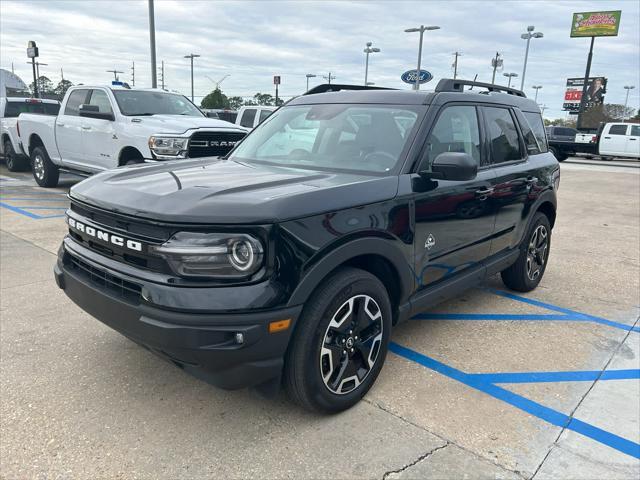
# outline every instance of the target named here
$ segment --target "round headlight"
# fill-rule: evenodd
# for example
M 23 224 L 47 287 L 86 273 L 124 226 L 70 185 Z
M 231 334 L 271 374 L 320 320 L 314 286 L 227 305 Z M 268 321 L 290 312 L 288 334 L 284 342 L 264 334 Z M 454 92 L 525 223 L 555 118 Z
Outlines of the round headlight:
M 242 239 L 234 242 L 231 246 L 231 252 L 229 256 L 229 260 L 234 267 L 240 271 L 245 271 L 249 269 L 253 266 L 255 256 L 254 247 L 249 241 Z

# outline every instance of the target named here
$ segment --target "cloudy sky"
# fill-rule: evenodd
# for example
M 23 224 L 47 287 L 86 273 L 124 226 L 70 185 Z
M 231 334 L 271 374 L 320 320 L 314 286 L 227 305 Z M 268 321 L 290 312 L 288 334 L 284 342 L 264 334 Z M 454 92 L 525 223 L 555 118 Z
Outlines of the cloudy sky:
M 227 95 L 251 96 L 258 91 L 273 93 L 272 76 L 282 75 L 281 96 L 286 97 L 304 92 L 307 72 L 318 75 L 311 83 L 325 83 L 321 76 L 336 75 L 335 83 L 363 83 L 364 74 L 364 46 L 368 40 L 382 51 L 370 57 L 369 80 L 381 85 L 408 89 L 399 79 L 403 71 L 416 67 L 418 34 L 404 34 L 404 29 L 422 24 L 441 26 L 440 30 L 425 33 L 423 65 L 436 78 L 424 88 L 433 88 L 438 79 L 452 76 L 452 52 L 460 50 L 459 76 L 491 81 L 490 59 L 498 50 L 504 57 L 504 71 L 521 74 L 526 42 L 519 37 L 532 24 L 545 38 L 532 40 L 525 86 L 528 95 L 533 95 L 532 84 L 543 85 L 538 101 L 548 106 L 544 116 L 553 118 L 565 116 L 561 110 L 566 77 L 583 77 L 590 40 L 569 38 L 572 11 L 623 10 L 619 37 L 596 39 L 591 75 L 609 77 L 607 103 L 624 103 L 624 85 L 636 85 L 628 104 L 638 108 L 640 85 L 640 3 L 636 0 L 590 1 L 407 1 L 233 1 L 155 0 L 155 10 L 158 65 L 164 59 L 166 87 L 190 94 L 189 63 L 183 56 L 190 53 L 201 54 L 195 61 L 195 102 L 213 88 L 213 81 L 230 74 L 221 87 Z M 75 83 L 110 83 L 112 76 L 106 69 L 124 70 L 121 80 L 130 81 L 131 64 L 135 62 L 136 86 L 151 86 L 147 0 L 19 1 L 0 0 L 0 67 L 10 70 L 13 62 L 15 71 L 28 83 L 31 78 L 30 66 L 26 64 L 26 42 L 36 40 L 40 49 L 41 73 L 58 83 L 63 68 L 65 77 Z M 507 79 L 499 72 L 499 81 L 505 84 Z

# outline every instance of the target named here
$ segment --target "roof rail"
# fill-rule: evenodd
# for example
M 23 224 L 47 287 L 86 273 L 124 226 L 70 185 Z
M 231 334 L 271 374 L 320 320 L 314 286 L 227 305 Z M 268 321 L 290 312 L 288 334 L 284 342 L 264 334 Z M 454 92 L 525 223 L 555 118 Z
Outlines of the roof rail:
M 322 84 L 314 87 L 302 95 L 320 94 L 318 93 L 335 92 L 345 90 L 396 90 L 392 88 L 382 87 L 378 87 L 359 85 L 333 84 Z
M 496 91 L 504 92 L 513 95 L 526 98 L 525 92 L 513 88 L 505 87 L 500 85 L 478 82 L 470 80 L 450 79 L 441 79 L 435 88 L 435 92 L 463 92 L 465 84 L 466 85 L 473 87 L 475 86 L 485 88 L 491 92 Z

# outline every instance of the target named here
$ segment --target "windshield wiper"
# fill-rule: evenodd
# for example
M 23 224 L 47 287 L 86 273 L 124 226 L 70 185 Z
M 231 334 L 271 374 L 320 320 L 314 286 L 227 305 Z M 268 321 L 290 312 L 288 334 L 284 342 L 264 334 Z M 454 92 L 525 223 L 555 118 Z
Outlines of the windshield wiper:
M 126 115 L 130 116 L 152 116 L 156 114 L 154 113 L 131 113 Z

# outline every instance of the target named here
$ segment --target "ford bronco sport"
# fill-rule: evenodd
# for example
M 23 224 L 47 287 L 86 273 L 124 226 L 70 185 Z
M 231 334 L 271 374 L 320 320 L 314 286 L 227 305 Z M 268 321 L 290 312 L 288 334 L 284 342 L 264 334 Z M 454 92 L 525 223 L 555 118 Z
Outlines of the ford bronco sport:
M 331 413 L 353 406 L 370 389 L 382 367 L 393 326 L 499 272 L 506 286 L 517 291 L 534 290 L 544 275 L 556 213 L 559 165 L 548 149 L 539 107 L 517 90 L 475 82 L 444 79 L 433 92 L 402 91 L 333 85 L 320 86 L 280 108 L 224 158 L 196 159 L 126 167 L 101 173 L 72 187 L 67 232 L 54 272 L 58 284 L 75 303 L 99 320 L 185 370 L 226 389 L 254 386 L 271 393 L 282 383 L 294 401 L 307 408 Z

